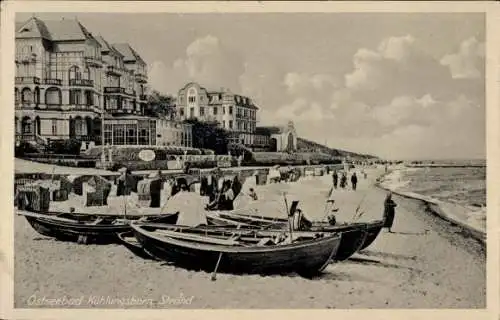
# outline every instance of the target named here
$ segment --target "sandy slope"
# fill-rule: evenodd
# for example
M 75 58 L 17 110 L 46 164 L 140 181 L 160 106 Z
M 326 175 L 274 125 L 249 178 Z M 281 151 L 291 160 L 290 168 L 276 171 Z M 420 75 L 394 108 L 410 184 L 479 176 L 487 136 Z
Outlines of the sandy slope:
M 137 257 L 125 248 L 117 245 L 101 246 L 87 246 L 55 241 L 36 234 L 22 217 L 15 217 L 15 307 L 30 307 L 31 298 L 79 298 L 71 302 L 78 307 L 122 307 L 137 308 L 150 306 L 164 308 L 485 308 L 486 298 L 486 280 L 485 257 L 481 247 L 472 240 L 463 238 L 457 229 L 421 210 L 418 203 L 396 198 L 398 205 L 394 234 L 381 233 L 373 245 L 345 262 L 329 266 L 322 277 L 310 281 L 296 276 L 240 276 L 219 274 L 216 282 L 210 281 L 210 275 L 203 272 L 192 272 Z M 268 185 L 258 188 L 260 198 L 279 197 L 280 189 L 287 189 L 290 195 L 302 190 L 303 209 L 311 215 L 322 216 L 323 204 L 318 201 L 328 190 L 329 176 L 315 181 L 301 181 L 299 185 Z M 361 179 L 358 194 L 348 191 L 338 192 L 336 198 L 342 208 L 355 208 L 362 197 L 365 211 L 362 221 L 381 217 L 385 192 L 370 185 L 377 172 L 370 171 L 368 180 Z M 91 296 L 120 298 L 123 305 L 116 300 L 110 305 L 88 303 Z M 349 218 L 353 209 L 344 210 Z M 135 297 L 135 302 L 125 301 Z

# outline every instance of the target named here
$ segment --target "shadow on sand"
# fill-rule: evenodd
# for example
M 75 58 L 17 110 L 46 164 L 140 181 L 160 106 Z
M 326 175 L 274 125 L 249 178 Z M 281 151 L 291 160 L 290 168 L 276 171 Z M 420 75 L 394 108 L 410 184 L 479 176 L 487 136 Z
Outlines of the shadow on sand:
M 318 276 L 311 279 L 309 280 L 317 280 L 315 281 L 322 280 L 337 281 L 354 282 L 377 283 L 381 283 L 375 279 L 363 276 L 359 274 L 349 274 L 349 273 L 332 270 L 331 272 L 326 272 Z
M 400 254 L 388 253 L 377 251 L 364 250 L 359 252 L 359 254 L 370 257 L 373 257 L 386 258 L 398 260 L 398 259 L 405 260 L 415 260 L 418 258 L 415 256 L 404 255 Z
M 411 232 L 395 231 L 391 232 L 391 234 L 409 235 L 414 235 L 416 236 L 425 235 L 429 233 L 429 230 L 426 230 L 422 232 Z
M 395 264 L 387 263 L 382 261 L 361 257 L 352 257 L 348 260 L 349 262 L 358 263 L 364 265 L 370 265 L 377 266 L 385 268 L 404 269 L 411 271 L 419 271 L 411 267 Z

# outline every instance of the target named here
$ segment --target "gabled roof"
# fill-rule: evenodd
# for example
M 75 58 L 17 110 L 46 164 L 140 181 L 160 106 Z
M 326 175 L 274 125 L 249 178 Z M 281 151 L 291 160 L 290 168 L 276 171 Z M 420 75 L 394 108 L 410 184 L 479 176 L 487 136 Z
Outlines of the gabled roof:
M 15 38 L 41 38 L 49 40 L 52 40 L 51 34 L 49 32 L 44 22 L 36 17 L 33 17 L 28 20 L 24 22 L 16 22 L 16 33 Z
M 144 62 L 144 61 L 136 51 L 127 43 L 116 43 L 118 44 L 113 44 L 113 46 L 116 50 L 122 54 L 124 58 L 124 62 Z
M 95 38 L 101 46 L 101 52 L 114 52 L 115 54 L 123 57 L 123 54 L 121 53 L 117 50 L 111 45 L 101 36 L 100 35 L 95 37 Z
M 77 41 L 79 40 L 84 41 L 90 39 L 94 39 L 92 35 L 80 22 L 75 19 L 50 20 L 44 21 L 36 17 L 32 17 L 24 23 L 20 24 L 16 24 L 16 38 L 42 38 L 54 41 Z
M 91 34 L 79 21 L 71 19 L 61 19 L 63 20 L 45 21 L 45 23 L 54 41 L 68 41 L 83 40 L 92 39 L 93 37 Z

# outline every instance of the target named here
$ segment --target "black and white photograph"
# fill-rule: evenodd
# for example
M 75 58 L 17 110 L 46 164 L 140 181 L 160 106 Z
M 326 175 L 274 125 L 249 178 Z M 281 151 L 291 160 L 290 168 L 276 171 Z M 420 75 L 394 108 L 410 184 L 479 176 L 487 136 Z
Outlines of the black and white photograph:
M 485 12 L 286 12 L 241 10 L 237 11 L 176 12 L 148 5 L 136 12 L 98 11 L 81 9 L 18 11 L 12 22 L 12 79 L 1 83 L 13 84 L 2 125 L 12 127 L 12 155 L 2 161 L 13 161 L 13 182 L 2 190 L 12 212 L 13 244 L 12 300 L 14 309 L 448 309 L 487 309 L 487 282 L 486 111 L 486 52 L 487 16 Z

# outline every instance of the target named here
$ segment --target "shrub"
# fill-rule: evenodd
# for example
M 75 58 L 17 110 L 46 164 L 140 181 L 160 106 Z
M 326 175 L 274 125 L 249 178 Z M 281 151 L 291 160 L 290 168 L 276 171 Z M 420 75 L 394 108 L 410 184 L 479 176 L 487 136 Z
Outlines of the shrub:
M 23 141 L 18 144 L 20 145 L 15 147 L 15 156 L 18 157 L 22 157 L 26 154 L 33 153 L 39 153 L 39 150 L 29 143 L 24 141 Z
M 48 145 L 47 147 L 47 151 L 51 153 L 59 154 L 63 154 L 80 155 L 81 141 L 76 139 L 67 139 L 65 140 L 51 140 Z
M 198 149 L 190 148 L 185 148 L 169 146 L 128 146 L 126 147 L 112 147 L 112 155 L 113 161 L 140 161 L 139 154 L 140 150 L 153 150 L 155 153 L 155 160 L 175 160 L 175 156 L 183 155 L 186 150 L 188 155 L 201 155 L 202 151 Z M 102 146 L 98 146 L 88 150 L 84 153 L 80 154 L 85 158 L 92 159 L 100 159 L 102 152 Z M 108 150 L 104 151 L 107 155 Z

